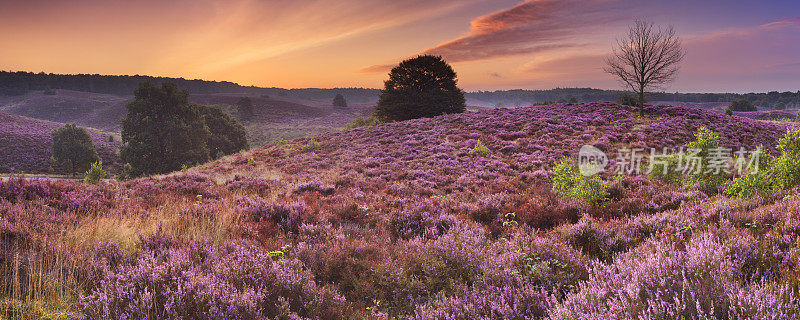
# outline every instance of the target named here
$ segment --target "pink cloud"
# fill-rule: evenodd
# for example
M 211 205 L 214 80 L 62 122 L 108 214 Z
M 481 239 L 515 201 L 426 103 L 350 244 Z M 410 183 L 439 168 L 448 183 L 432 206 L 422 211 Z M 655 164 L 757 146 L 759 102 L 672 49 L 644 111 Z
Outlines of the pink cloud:
M 583 46 L 586 42 L 578 42 L 572 39 L 581 38 L 615 22 L 630 20 L 631 15 L 630 4 L 623 1 L 613 1 L 594 0 L 588 1 L 566 0 L 528 0 L 513 7 L 474 19 L 471 23 L 471 29 L 467 35 L 446 42 L 424 51 L 424 53 L 440 55 L 453 62 L 478 60 L 526 54 Z

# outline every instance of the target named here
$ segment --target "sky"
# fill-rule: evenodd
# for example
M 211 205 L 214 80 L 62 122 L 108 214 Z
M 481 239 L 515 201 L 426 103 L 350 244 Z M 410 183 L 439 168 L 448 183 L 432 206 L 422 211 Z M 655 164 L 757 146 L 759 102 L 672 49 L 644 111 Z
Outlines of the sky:
M 662 90 L 686 92 L 755 92 L 800 90 L 800 1 L 596 0 L 285 0 L 264 1 L 248 0 L 0 0 L 0 70 L 63 73 L 148 75 L 237 82 L 244 85 L 291 88 L 381 87 L 391 67 L 404 59 L 423 54 L 441 55 L 457 71 L 460 86 L 465 90 L 538 89 L 565 87 L 623 88 L 612 76 L 603 73 L 604 59 L 610 53 L 617 37 L 622 36 L 635 19 L 650 21 L 660 26 L 674 26 L 687 52 L 677 80 Z

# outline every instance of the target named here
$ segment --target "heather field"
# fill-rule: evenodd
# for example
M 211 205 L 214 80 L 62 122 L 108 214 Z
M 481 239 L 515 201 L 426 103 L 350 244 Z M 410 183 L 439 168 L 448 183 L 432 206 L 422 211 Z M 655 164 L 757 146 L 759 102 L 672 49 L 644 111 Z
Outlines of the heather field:
M 2 146 L 2 153 L 0 153 L 0 173 L 30 173 L 63 172 L 63 168 L 49 162 L 52 155 L 52 143 L 51 132 L 64 124 L 49 121 L 34 119 L 0 112 L 0 146 Z M 107 166 L 114 167 L 119 166 L 119 158 L 116 153 L 120 143 L 120 139 L 118 135 L 91 129 L 89 133 L 91 137 L 99 155 Z M 108 141 L 111 135 L 115 135 L 114 142 Z
M 707 186 L 678 184 L 654 177 L 619 175 L 609 171 L 592 180 L 606 187 L 601 203 L 565 196 L 553 188 L 560 180 L 559 161 L 576 156 L 583 145 L 594 145 L 615 160 L 619 148 L 681 147 L 693 142 L 705 127 L 719 137 L 719 145 L 733 149 L 759 147 L 777 157 L 786 149 L 775 148 L 792 123 L 758 120 L 687 107 L 649 106 L 641 116 L 630 107 L 606 103 L 589 103 L 484 110 L 318 134 L 233 155 L 183 172 L 98 185 L 13 179 L 0 184 L 0 319 L 631 319 L 800 319 L 800 198 L 796 190 L 781 189 L 741 198 L 725 196 L 731 185 Z

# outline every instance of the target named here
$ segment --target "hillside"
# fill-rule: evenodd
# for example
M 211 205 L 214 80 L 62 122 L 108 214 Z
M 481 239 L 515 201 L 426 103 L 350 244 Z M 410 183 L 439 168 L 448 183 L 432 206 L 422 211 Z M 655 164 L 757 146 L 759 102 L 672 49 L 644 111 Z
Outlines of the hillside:
M 294 98 L 225 93 L 217 94 L 190 94 L 190 102 L 207 105 L 217 105 L 230 114 L 236 115 L 235 103 L 238 99 L 246 96 L 252 99 L 255 117 L 243 122 L 252 146 L 261 146 L 279 139 L 290 139 L 343 128 L 347 122 L 352 121 L 355 117 L 367 114 L 371 111 L 371 105 L 351 103 L 349 109 L 339 110 L 333 108 L 330 101 L 322 102 Z M 33 118 L 65 123 L 75 123 L 79 125 L 109 132 L 119 132 L 122 120 L 126 113 L 125 104 L 133 98 L 128 95 L 124 96 L 57 89 L 48 94 L 39 91 L 17 96 L 0 96 L 0 112 L 4 112 Z
M 60 123 L 29 118 L 0 112 L 0 141 L 3 151 L 0 155 L 0 173 L 7 173 L 23 171 L 29 173 L 39 173 L 48 172 L 51 165 L 48 161 L 52 155 L 52 143 L 51 132 L 56 128 L 64 125 Z M 119 137 L 115 137 L 115 142 L 109 142 L 109 133 L 93 130 L 89 130 L 90 135 L 104 164 L 111 167 L 118 166 L 119 162 L 116 152 L 120 144 Z M 55 167 L 56 172 L 61 172 L 60 168 Z
M 707 318 L 790 318 L 800 313 L 797 292 L 790 288 L 800 283 L 800 237 L 797 220 L 800 198 L 793 190 L 757 197 L 737 200 L 703 192 L 696 187 L 667 184 L 639 176 L 602 175 L 609 190 L 607 201 L 602 207 L 562 197 L 553 192 L 551 166 L 562 157 L 575 155 L 582 145 L 591 144 L 610 152 L 619 147 L 678 147 L 692 140 L 699 127 L 707 127 L 719 134 L 723 147 L 773 147 L 790 123 L 761 121 L 685 107 L 649 107 L 641 117 L 630 108 L 611 104 L 568 104 L 562 105 L 486 110 L 320 134 L 312 138 L 302 138 L 234 155 L 182 172 L 119 183 L 90 186 L 72 183 L 14 180 L 0 183 L 1 266 L 0 289 L 15 297 L 40 289 L 12 286 L 12 280 L 31 284 L 30 269 L 46 265 L 35 276 L 69 289 L 47 294 L 60 301 L 40 311 L 42 315 L 60 312 L 83 315 L 89 318 L 119 318 L 157 312 L 164 317 L 179 315 L 203 319 L 305 318 L 314 319 L 532 319 L 669 318 L 702 314 Z M 479 140 L 489 151 L 471 152 Z M 19 254 L 28 264 L 12 267 Z

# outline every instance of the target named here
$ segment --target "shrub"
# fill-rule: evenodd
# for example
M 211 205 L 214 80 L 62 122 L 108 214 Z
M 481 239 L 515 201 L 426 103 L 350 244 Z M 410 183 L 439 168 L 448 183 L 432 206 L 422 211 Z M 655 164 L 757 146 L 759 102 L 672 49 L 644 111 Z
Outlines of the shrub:
M 757 111 L 757 109 L 749 100 L 745 99 L 740 99 L 733 102 L 732 103 L 727 109 L 728 110 L 740 112 L 746 112 Z
M 337 94 L 334 98 L 333 101 L 333 105 L 335 108 L 342 109 L 347 108 L 348 105 L 347 104 L 346 100 L 341 94 Z
M 314 139 L 312 138 L 309 142 L 301 147 L 302 150 L 305 151 L 311 151 L 319 149 L 321 147 L 318 142 Z
M 469 153 L 472 154 L 477 154 L 483 156 L 487 156 L 491 154 L 491 150 L 487 147 L 486 147 L 479 139 L 473 148 Z
M 237 112 L 240 118 L 246 120 L 252 118 L 254 114 L 253 109 L 252 100 L 248 97 L 242 97 L 237 100 L 235 104 Z
M 777 148 L 781 151 L 781 156 L 775 160 L 770 170 L 769 174 L 775 185 L 783 189 L 792 189 L 800 186 L 800 130 L 789 129 L 786 133 L 778 142 Z
M 367 126 L 372 127 L 370 126 L 378 125 L 383 123 L 378 117 L 374 116 L 370 116 L 366 117 L 358 117 L 351 122 L 347 123 L 345 127 L 345 129 L 350 129 Z
M 626 93 L 623 93 L 623 94 L 619 96 L 615 99 L 615 103 L 622 105 L 633 106 L 633 107 L 638 106 L 638 99 L 634 96 L 630 94 Z
M 683 168 L 686 175 L 685 184 L 688 185 L 698 186 L 701 190 L 707 193 L 714 194 L 718 192 L 719 187 L 725 183 L 726 179 L 724 170 L 720 170 L 716 172 L 710 167 L 720 165 L 713 162 L 715 161 L 713 151 L 720 149 L 719 140 L 719 136 L 711 130 L 705 127 L 701 127 L 695 135 L 696 140 L 687 144 L 686 149 L 687 153 L 692 150 L 699 150 L 696 156 L 700 158 L 699 169 L 695 168 Z M 723 166 L 729 166 L 726 162 Z
M 728 115 L 733 115 L 733 111 L 730 109 L 726 109 L 725 114 Z
M 662 163 L 650 163 L 650 174 L 651 178 L 667 183 L 678 184 L 683 180 L 683 173 L 679 170 L 677 170 L 679 162 L 678 155 L 672 154 L 661 159 Z
M 51 134 L 53 141 L 53 154 L 56 160 L 67 165 L 71 173 L 82 171 L 89 167 L 92 163 L 99 160 L 98 156 L 91 138 L 85 129 L 78 127 L 74 124 L 67 124 L 62 127 L 55 129 Z
M 462 90 L 456 86 L 456 72 L 439 56 L 423 55 L 402 62 L 390 72 L 376 107 L 375 113 L 382 121 L 399 121 L 455 113 L 463 113 L 466 109 L 465 98 Z
M 571 159 L 564 159 L 553 168 L 553 189 L 560 195 L 565 198 L 577 200 L 584 200 L 593 205 L 600 205 L 606 201 L 609 195 L 607 186 L 602 182 L 598 176 L 587 177 L 581 174 L 576 164 Z
M 85 173 L 84 180 L 85 183 L 96 184 L 104 179 L 108 176 L 108 171 L 104 170 L 102 165 L 102 161 L 95 161 L 91 166 L 89 170 Z
M 726 183 L 724 191 L 724 195 L 743 199 L 750 198 L 759 195 L 766 195 L 771 193 L 775 188 L 774 184 L 770 181 L 766 175 L 762 174 L 746 174 L 737 178 L 730 182 Z

